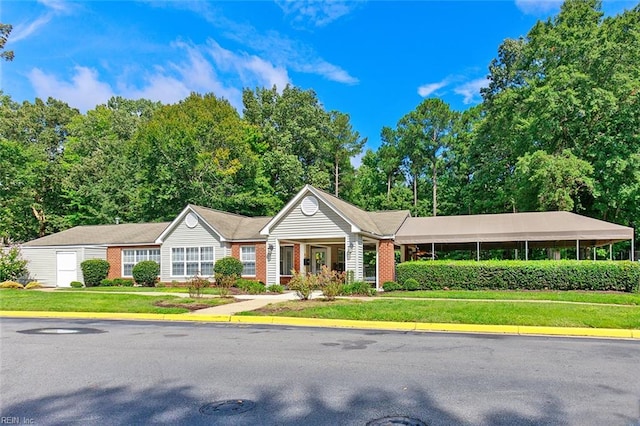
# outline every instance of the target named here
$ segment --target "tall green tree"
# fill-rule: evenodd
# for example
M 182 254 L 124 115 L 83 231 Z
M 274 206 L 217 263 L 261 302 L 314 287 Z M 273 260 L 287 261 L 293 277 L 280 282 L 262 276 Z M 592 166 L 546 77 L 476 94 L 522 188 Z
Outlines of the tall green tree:
M 352 128 L 349 115 L 336 111 L 332 111 L 330 115 L 332 131 L 327 140 L 326 152 L 331 154 L 331 158 L 334 178 L 333 184 L 334 194 L 337 198 L 340 194 L 340 189 L 341 175 L 346 175 L 348 170 L 353 176 L 353 168 L 350 161 L 352 157 L 360 153 L 368 138 L 361 138 L 359 133 Z
M 0 59 L 7 61 L 12 61 L 14 58 L 14 52 L 11 50 L 5 50 L 6 41 L 7 42 L 13 27 L 9 24 L 0 23 Z

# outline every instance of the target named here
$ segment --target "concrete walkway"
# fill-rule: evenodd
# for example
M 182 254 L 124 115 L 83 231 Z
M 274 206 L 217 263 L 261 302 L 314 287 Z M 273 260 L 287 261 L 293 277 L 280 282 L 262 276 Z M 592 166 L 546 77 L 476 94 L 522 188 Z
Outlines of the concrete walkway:
M 241 301 L 198 310 L 189 313 L 193 315 L 233 315 L 237 313 L 259 309 L 272 303 L 294 300 L 299 300 L 295 292 L 286 292 L 281 294 L 243 295 L 234 296 L 234 298 Z M 322 293 L 318 291 L 312 294 L 311 299 L 322 297 Z

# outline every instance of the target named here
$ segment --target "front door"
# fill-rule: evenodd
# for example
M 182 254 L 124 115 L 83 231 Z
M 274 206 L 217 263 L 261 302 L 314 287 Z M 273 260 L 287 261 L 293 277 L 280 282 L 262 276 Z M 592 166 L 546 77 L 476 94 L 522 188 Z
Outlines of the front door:
M 311 249 L 311 253 L 312 257 L 311 262 L 311 272 L 314 274 L 320 273 L 323 266 L 327 264 L 327 248 L 320 248 L 316 247 Z
M 56 285 L 59 287 L 70 287 L 70 283 L 77 280 L 76 252 L 57 252 L 57 280 Z

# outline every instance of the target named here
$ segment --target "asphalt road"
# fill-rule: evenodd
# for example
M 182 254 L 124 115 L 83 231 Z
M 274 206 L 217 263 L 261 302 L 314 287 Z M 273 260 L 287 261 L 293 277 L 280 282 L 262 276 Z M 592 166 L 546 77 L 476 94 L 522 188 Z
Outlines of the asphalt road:
M 640 425 L 640 341 L 518 336 L 449 334 L 209 324 L 71 320 L 1 319 L 0 324 L 0 423 L 22 424 L 136 425 L 140 424 L 301 425 L 360 425 L 389 416 L 415 418 L 429 425 Z M 70 332 L 84 328 L 100 332 L 83 334 Z M 30 330 L 44 328 L 47 333 L 30 334 Z

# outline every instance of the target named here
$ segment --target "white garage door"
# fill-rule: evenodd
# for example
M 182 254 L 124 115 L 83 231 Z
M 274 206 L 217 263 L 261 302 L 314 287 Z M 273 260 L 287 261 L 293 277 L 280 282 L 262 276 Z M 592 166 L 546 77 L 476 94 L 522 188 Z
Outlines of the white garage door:
M 70 287 L 70 283 L 77 280 L 76 252 L 57 252 L 57 281 L 56 285 L 59 287 Z

